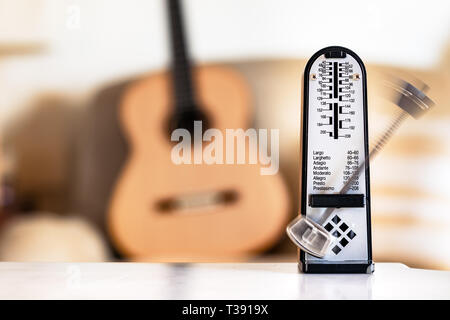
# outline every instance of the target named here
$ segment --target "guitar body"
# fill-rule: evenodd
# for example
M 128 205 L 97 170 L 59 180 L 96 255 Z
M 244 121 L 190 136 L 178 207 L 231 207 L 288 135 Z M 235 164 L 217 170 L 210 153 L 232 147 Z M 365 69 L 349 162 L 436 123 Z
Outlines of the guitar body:
M 108 224 L 109 232 L 118 249 L 130 258 L 169 261 L 225 260 L 243 257 L 267 248 L 275 243 L 283 233 L 289 212 L 289 202 L 284 183 L 279 175 L 260 175 L 260 165 L 252 164 L 174 164 L 171 160 L 171 151 L 176 142 L 171 141 L 167 124 L 174 111 L 170 77 L 170 73 L 161 73 L 142 80 L 131 86 L 123 96 L 120 113 L 122 126 L 130 146 L 129 158 L 117 183 L 110 205 Z M 240 75 L 229 69 L 217 66 L 195 67 L 193 77 L 197 90 L 197 98 L 199 106 L 208 119 L 210 127 L 221 130 L 225 140 L 225 129 L 247 129 L 251 115 L 249 90 Z M 175 201 L 185 197 L 198 204 L 169 210 L 163 209 L 159 204 L 167 199 Z M 210 194 L 231 194 L 231 201 L 205 201 L 201 198 L 211 198 Z

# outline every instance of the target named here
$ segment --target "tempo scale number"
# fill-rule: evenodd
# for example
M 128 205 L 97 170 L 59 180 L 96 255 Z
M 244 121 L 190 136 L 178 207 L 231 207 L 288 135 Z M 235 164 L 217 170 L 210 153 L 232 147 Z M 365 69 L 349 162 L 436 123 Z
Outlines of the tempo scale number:
M 344 170 L 343 171 L 343 183 L 345 184 L 359 168 L 359 150 L 350 150 L 348 151 L 347 152 L 347 163 Z M 349 190 L 358 191 L 359 189 L 359 179 L 355 179 L 351 184 L 351 186 Z

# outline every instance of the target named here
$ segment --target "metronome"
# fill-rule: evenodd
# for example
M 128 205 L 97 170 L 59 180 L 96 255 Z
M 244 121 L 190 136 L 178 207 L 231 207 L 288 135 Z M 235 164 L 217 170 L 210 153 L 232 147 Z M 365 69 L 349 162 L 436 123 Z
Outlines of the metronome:
M 302 249 L 300 253 L 300 270 L 307 273 L 373 273 L 371 238 L 370 189 L 368 135 L 367 104 L 367 84 L 365 67 L 360 58 L 353 51 L 337 46 L 322 49 L 312 56 L 305 67 L 304 78 L 302 123 L 301 216 L 288 226 L 288 234 Z
M 386 85 L 394 93 L 392 102 L 399 107 L 399 113 L 372 148 L 368 151 L 367 88 L 366 72 L 363 62 L 355 53 L 346 48 L 334 46 L 325 48 L 314 54 L 305 67 L 304 80 L 302 125 L 301 214 L 288 225 L 286 230 L 289 237 L 300 249 L 300 270 L 306 273 L 371 273 L 375 270 L 372 259 L 371 236 L 370 187 L 369 162 L 384 146 L 403 121 L 410 116 L 417 120 L 435 104 L 425 93 L 429 88 L 423 82 L 421 90 L 405 80 L 387 81 Z

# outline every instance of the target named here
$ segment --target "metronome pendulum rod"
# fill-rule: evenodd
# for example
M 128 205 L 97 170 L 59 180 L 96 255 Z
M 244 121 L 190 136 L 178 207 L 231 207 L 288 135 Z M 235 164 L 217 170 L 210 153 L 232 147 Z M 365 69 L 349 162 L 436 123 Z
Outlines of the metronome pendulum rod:
M 369 162 L 384 146 L 387 142 L 392 136 L 394 132 L 398 129 L 403 121 L 408 117 L 408 113 L 405 111 L 401 111 L 388 128 L 369 153 L 369 158 L 364 161 L 363 162 L 347 181 L 338 194 L 346 194 L 349 190 L 353 182 L 358 178 L 365 168 Z M 322 213 L 317 223 L 321 225 L 329 218 L 336 208 L 329 207 Z
M 433 106 L 434 102 L 427 97 L 424 92 L 428 90 L 428 85 L 423 84 L 421 91 L 405 81 L 401 81 L 401 85 L 390 83 L 385 84 L 397 92 L 400 98 L 396 103 L 400 107 L 401 111 L 388 128 L 369 153 L 369 157 L 357 169 L 348 180 L 338 194 L 346 194 L 354 181 L 358 178 L 369 162 L 384 146 L 405 119 L 411 116 L 416 118 L 418 117 Z M 322 214 L 317 222 L 321 226 L 331 215 L 336 208 L 328 207 Z

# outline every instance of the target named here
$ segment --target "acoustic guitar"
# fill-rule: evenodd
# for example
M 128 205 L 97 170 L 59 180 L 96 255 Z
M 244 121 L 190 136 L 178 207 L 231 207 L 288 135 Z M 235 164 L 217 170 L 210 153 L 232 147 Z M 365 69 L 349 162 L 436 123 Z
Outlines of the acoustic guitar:
M 176 165 L 171 160 L 171 151 L 175 143 L 171 141 L 171 131 L 176 128 L 183 128 L 192 132 L 194 120 L 202 120 L 204 130 L 211 128 L 219 129 L 225 137 L 225 129 L 247 128 L 251 117 L 249 90 L 243 78 L 233 70 L 219 66 L 206 66 L 191 68 L 188 58 L 182 26 L 180 5 L 177 0 L 169 0 L 168 4 L 173 59 L 171 72 L 160 73 L 142 79 L 127 88 L 120 107 L 120 120 L 130 146 L 129 157 L 115 187 L 110 204 L 108 219 L 108 229 L 114 243 L 121 253 L 132 259 L 144 260 L 177 261 L 224 260 L 242 258 L 270 247 L 280 238 L 289 215 L 289 199 L 284 183 L 279 175 L 260 175 L 260 164 L 208 164 Z

